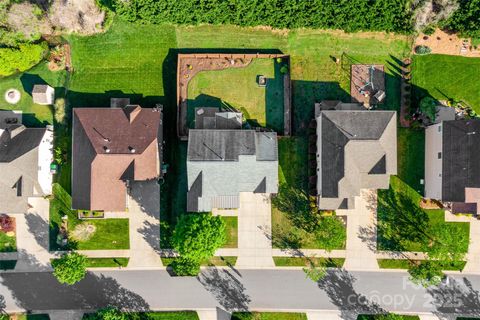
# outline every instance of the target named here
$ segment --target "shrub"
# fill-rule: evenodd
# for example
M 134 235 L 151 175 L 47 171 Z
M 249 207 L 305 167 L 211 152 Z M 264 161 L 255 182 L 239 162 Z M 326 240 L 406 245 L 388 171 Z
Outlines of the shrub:
M 437 103 L 436 100 L 431 97 L 426 97 L 422 98 L 419 105 L 420 112 L 424 114 L 426 116 L 433 122 L 435 121 L 436 117 L 436 107 Z
M 0 48 L 0 75 L 6 76 L 14 73 L 18 71 L 22 72 L 29 69 L 40 62 L 43 58 L 47 50 L 47 45 L 45 42 L 41 44 L 24 44 L 20 45 L 18 49 L 16 48 Z
M 54 107 L 55 113 L 54 115 L 56 122 L 60 124 L 64 124 L 65 120 L 65 99 L 63 98 L 59 98 L 55 100 Z
M 61 258 L 52 261 L 52 266 L 54 270 L 53 274 L 57 279 L 61 283 L 65 284 L 72 285 L 78 282 L 84 278 L 86 274 L 86 265 L 87 261 L 85 256 L 82 255 L 75 252 L 71 252 L 63 255 Z
M 423 55 L 431 53 L 431 48 L 427 47 L 429 46 L 420 45 L 418 46 L 416 46 L 414 50 L 416 54 Z
M 89 320 L 128 320 L 128 317 L 126 313 L 124 313 L 117 309 L 113 307 L 106 307 L 108 308 L 101 309 L 96 313 L 88 315 L 89 316 L 84 317 L 84 319 Z
M 111 6 L 121 17 L 129 21 L 140 21 L 159 24 L 163 23 L 188 24 L 192 25 L 204 23 L 215 24 L 230 24 L 242 26 L 251 26 L 266 25 L 276 28 L 297 28 L 342 29 L 349 32 L 364 30 L 383 31 L 410 32 L 412 28 L 412 11 L 407 0 L 378 0 L 374 1 L 356 0 L 287 0 L 283 1 L 261 0 L 237 0 L 233 1 L 217 0 L 179 0 L 175 1 L 167 0 L 110 0 Z

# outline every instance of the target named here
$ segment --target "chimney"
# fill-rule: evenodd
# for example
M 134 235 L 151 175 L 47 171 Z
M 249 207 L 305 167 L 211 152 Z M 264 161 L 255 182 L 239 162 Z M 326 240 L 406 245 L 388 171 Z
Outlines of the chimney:
M 132 123 L 141 111 L 143 109 L 138 105 L 126 105 L 123 110 L 128 119 L 130 123 Z

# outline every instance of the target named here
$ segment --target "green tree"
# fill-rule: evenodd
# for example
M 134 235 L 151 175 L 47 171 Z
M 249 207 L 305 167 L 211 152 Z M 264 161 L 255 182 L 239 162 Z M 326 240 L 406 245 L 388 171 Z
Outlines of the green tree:
M 48 48 L 47 44 L 44 42 L 40 44 L 23 44 L 19 45 L 19 48 L 0 48 L 0 75 L 6 76 L 14 73 L 20 71 L 24 71 L 29 69 L 40 62 L 43 58 Z
M 65 254 L 60 258 L 52 261 L 52 266 L 54 270 L 53 274 L 57 279 L 61 283 L 65 284 L 72 285 L 78 282 L 84 278 L 86 274 L 86 257 L 76 252 L 72 252 Z
M 88 315 L 85 319 L 86 320 L 128 320 L 128 315 L 113 307 L 106 307 L 108 308 L 101 309 L 97 312 L 93 314 Z
M 422 98 L 420 102 L 419 107 L 420 112 L 424 114 L 426 116 L 433 122 L 435 121 L 436 117 L 436 108 L 437 104 L 436 100 L 431 97 L 427 96 L 427 97 Z
M 430 258 L 438 260 L 449 261 L 462 261 L 465 257 L 465 253 L 468 249 L 469 237 L 468 233 L 463 232 L 461 225 L 454 223 L 448 223 L 446 224 L 436 225 L 430 230 L 432 240 L 425 250 Z
M 426 260 L 417 264 L 413 264 L 408 271 L 410 275 L 410 280 L 414 283 L 418 285 L 422 285 L 424 287 L 434 286 L 440 284 L 444 276 L 439 263 L 435 261 Z
M 447 29 L 461 33 L 463 35 L 476 38 L 480 38 L 480 0 L 459 0 L 460 5 L 458 10 L 454 12 L 452 16 L 447 20 L 444 26 Z
M 320 219 L 315 235 L 317 240 L 325 250 L 329 251 L 343 247 L 346 240 L 346 232 L 343 220 L 337 217 L 324 217 Z
M 184 214 L 178 222 L 175 228 L 172 239 L 173 245 L 182 258 L 174 262 L 173 269 L 183 274 L 189 274 L 196 270 L 198 274 L 199 266 L 201 261 L 209 258 L 214 255 L 215 251 L 226 243 L 226 237 L 225 224 L 221 217 L 215 216 L 205 213 Z

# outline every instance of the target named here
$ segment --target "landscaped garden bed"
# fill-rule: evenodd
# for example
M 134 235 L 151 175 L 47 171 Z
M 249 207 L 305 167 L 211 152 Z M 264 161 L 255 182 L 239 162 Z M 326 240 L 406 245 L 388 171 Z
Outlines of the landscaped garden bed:
M 16 245 L 16 225 L 15 218 L 2 213 L 0 216 L 0 252 L 14 252 L 17 250 Z

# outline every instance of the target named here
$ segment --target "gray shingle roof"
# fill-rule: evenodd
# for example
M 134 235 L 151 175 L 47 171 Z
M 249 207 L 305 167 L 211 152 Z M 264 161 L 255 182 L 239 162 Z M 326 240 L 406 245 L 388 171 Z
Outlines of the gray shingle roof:
M 251 192 L 274 193 L 278 192 L 278 149 L 276 132 L 256 132 L 252 130 L 201 130 L 191 129 L 189 135 L 187 157 L 187 172 L 188 184 L 187 211 L 209 211 L 216 206 L 238 206 L 238 197 L 240 192 Z
M 317 146 L 318 155 L 317 160 L 318 173 L 317 189 L 319 197 L 319 205 L 321 209 L 337 209 L 346 204 L 350 208 L 354 202 L 353 197 L 359 195 L 361 188 L 381 188 L 388 187 L 389 175 L 396 174 L 396 115 L 393 111 L 341 110 L 343 111 L 321 111 L 317 119 L 317 133 L 318 137 Z

